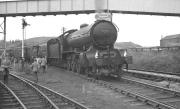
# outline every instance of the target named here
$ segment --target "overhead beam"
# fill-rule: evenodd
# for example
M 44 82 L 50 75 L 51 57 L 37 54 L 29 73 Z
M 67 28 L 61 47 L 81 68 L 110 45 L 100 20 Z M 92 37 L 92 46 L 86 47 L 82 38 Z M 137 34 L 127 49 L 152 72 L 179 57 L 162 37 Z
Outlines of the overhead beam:
M 89 13 L 94 13 L 95 7 L 95 0 L 24 0 L 20 1 L 6 1 L 0 2 L 0 17 L 7 16 L 27 16 L 44 15 L 48 15 L 65 14 L 72 14 Z
M 112 10 L 113 10 L 113 12 L 121 13 L 134 14 L 152 15 L 171 16 L 180 16 L 180 0 L 109 0 L 109 9 Z
M 0 17 L 15 16 L 26 16 L 47 15 L 68 14 L 85 14 L 94 13 L 97 9 L 97 1 L 101 1 L 98 5 L 101 5 L 100 8 L 105 11 L 109 11 L 113 13 L 117 13 L 136 14 L 159 15 L 168 16 L 180 16 L 180 7 L 179 9 L 180 4 L 180 0 L 20 0 L 18 1 L 6 1 L 0 2 Z

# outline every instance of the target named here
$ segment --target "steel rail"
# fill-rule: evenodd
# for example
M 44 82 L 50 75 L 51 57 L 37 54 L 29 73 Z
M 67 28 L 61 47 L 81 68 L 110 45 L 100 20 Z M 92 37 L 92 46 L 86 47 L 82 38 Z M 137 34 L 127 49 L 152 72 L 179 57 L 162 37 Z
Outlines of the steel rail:
M 151 98 L 138 93 L 136 93 L 126 89 L 121 89 L 113 86 L 113 84 L 111 84 L 105 81 L 100 80 L 96 80 L 93 78 L 88 77 L 80 74 L 76 74 L 75 72 L 75 75 L 79 76 L 89 81 L 100 85 L 110 89 L 118 93 L 120 93 L 127 96 L 132 97 L 142 102 L 152 106 L 159 109 L 178 109 L 170 105 L 165 104 L 156 100 L 156 99 Z M 74 74 L 73 71 L 72 73 Z
M 167 72 L 159 71 L 152 70 L 138 69 L 128 69 L 131 70 L 138 71 L 151 72 L 156 74 L 160 74 L 171 75 L 180 76 L 180 73 Z M 124 68 L 123 70 L 125 70 Z
M 153 107 L 165 109 L 176 109 L 175 107 L 168 105 L 158 101 L 155 99 L 142 95 L 138 93 L 133 92 L 127 89 L 122 89 L 115 87 L 113 87 L 113 85 L 105 81 L 100 80 L 96 80 L 92 78 L 88 78 L 89 81 L 96 83 L 111 89 L 115 91 L 116 92 L 121 93 L 128 96 L 132 97 L 145 103 L 153 106 Z
M 56 96 L 60 96 L 62 100 L 63 99 L 65 101 L 66 101 L 72 105 L 73 106 L 77 108 L 75 109 L 89 109 L 89 108 L 72 99 L 59 93 L 55 91 L 53 91 L 53 90 L 41 85 L 37 84 L 36 83 L 29 80 L 25 78 L 17 76 L 17 75 L 11 73 L 11 75 L 15 76 L 22 79 L 23 80 L 24 80 L 30 83 L 31 85 L 32 83 L 35 87 L 42 88 L 44 90 L 48 91 Z
M 148 76 L 154 77 L 161 78 L 159 79 L 164 79 L 170 81 L 180 82 L 180 77 L 176 75 L 165 74 L 161 73 L 151 72 L 139 70 L 126 70 L 128 71 L 124 70 L 124 72 L 128 74 L 129 73 L 135 75 L 141 75 L 146 76 L 150 77 Z
M 27 85 L 34 90 L 36 91 L 34 92 L 38 92 L 38 94 L 42 97 L 43 97 L 44 100 L 49 104 L 50 104 L 51 109 L 53 108 L 54 109 L 59 109 L 46 95 L 41 91 L 37 88 L 35 87 L 31 84 L 22 79 L 15 75 L 11 74 L 10 75 L 21 81 Z
M 158 86 L 151 84 L 138 81 L 130 79 L 126 77 L 122 77 L 120 78 L 127 81 L 128 82 L 132 82 L 130 83 L 136 84 L 137 83 L 139 85 L 144 85 L 142 86 L 148 87 L 155 88 L 161 91 L 164 90 L 162 91 L 167 92 L 176 96 L 180 96 L 180 92 L 175 90 L 170 89 L 159 86 Z
M 9 93 L 10 91 L 11 96 L 12 94 L 13 96 L 18 102 L 22 107 L 23 109 L 27 109 L 27 108 L 23 103 L 12 90 L 6 85 L 2 82 L 0 80 L 0 85 L 2 85 Z

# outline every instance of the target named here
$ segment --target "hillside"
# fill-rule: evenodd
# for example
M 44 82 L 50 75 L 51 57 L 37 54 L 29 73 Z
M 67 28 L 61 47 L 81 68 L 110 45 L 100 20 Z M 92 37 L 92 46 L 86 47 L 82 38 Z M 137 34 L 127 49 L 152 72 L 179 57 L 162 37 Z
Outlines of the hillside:
M 143 47 L 139 45 L 132 42 L 116 42 L 115 44 L 115 48 L 121 49 L 130 48 Z
M 25 40 L 25 45 L 29 46 L 32 45 L 37 45 L 45 43 L 49 40 L 53 38 L 56 38 L 54 37 L 34 37 L 36 38 L 32 38 Z M 132 42 L 116 42 L 115 44 L 115 48 L 121 49 L 128 48 L 143 47 L 139 45 Z M 7 47 L 21 47 L 21 40 L 17 40 L 13 41 L 8 41 L 7 43 Z M 0 41 L 0 47 L 2 47 L 3 49 L 4 45 L 3 41 Z
M 36 38 L 31 38 L 24 41 L 26 43 L 24 44 L 28 46 L 33 45 L 37 45 L 45 43 L 49 40 L 53 38 L 56 38 L 54 37 L 34 37 Z M 16 40 L 14 41 L 7 41 L 6 45 L 7 43 L 7 48 L 16 47 L 21 47 L 21 45 L 22 41 L 20 40 Z M 4 48 L 4 44 L 3 41 L 0 41 L 0 48 Z
M 54 37 L 34 37 L 36 38 L 31 38 L 26 40 L 25 42 L 27 46 L 30 45 L 36 45 L 40 44 L 45 43 L 49 40 L 53 38 L 56 38 Z

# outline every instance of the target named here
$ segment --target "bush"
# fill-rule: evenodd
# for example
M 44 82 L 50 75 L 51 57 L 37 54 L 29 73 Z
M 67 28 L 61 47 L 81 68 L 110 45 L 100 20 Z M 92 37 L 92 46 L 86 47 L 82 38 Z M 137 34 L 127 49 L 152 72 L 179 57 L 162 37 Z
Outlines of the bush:
M 128 52 L 128 56 L 129 55 L 133 56 L 133 64 L 129 65 L 130 70 L 131 69 L 144 70 L 151 71 L 164 72 L 168 72 L 179 73 L 180 71 L 180 50 L 170 50 L 168 51 L 138 51 Z

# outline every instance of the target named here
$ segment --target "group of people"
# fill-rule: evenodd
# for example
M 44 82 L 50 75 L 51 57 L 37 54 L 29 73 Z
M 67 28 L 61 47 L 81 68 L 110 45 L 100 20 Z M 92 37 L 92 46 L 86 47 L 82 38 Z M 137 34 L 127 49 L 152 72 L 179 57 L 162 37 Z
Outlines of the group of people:
M 33 72 L 34 73 L 36 78 L 36 82 L 38 82 L 38 74 L 41 68 L 42 70 L 42 72 L 45 73 L 46 71 L 47 66 L 47 62 L 45 57 L 41 57 L 43 58 L 34 58 L 34 62 L 32 63 L 31 68 Z
M 34 60 L 32 64 L 30 65 L 32 72 L 35 76 L 36 78 L 35 82 L 38 82 L 38 74 L 42 68 L 42 72 L 45 73 L 46 71 L 47 66 L 47 62 L 45 57 L 40 57 L 42 58 L 34 58 Z M 4 83 L 8 83 L 9 70 L 11 67 L 11 62 L 12 64 L 11 59 L 11 57 L 7 54 L 5 54 L 5 55 L 1 57 L 0 62 L 0 63 L 2 70 L 3 79 Z

